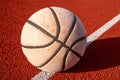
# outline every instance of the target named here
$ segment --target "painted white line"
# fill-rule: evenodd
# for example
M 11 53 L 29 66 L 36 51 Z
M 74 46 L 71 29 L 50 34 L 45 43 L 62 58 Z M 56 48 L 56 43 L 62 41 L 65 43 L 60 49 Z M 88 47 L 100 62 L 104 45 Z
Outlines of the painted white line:
M 47 80 L 55 73 L 45 72 L 47 71 L 42 71 L 34 77 L 33 76 L 32 80 Z
M 120 14 L 119 14 L 105 24 L 98 29 L 87 37 L 87 40 L 88 44 L 87 42 L 88 46 L 90 44 L 103 34 L 105 32 L 110 29 L 113 25 L 120 21 Z
M 87 37 L 87 46 L 88 46 L 99 37 L 105 32 L 110 29 L 113 25 L 120 21 L 120 14 L 119 14 L 105 24 L 98 29 Z M 44 72 L 46 71 L 42 71 L 34 77 L 33 76 L 32 80 L 48 80 L 51 76 L 55 74 L 56 73 Z

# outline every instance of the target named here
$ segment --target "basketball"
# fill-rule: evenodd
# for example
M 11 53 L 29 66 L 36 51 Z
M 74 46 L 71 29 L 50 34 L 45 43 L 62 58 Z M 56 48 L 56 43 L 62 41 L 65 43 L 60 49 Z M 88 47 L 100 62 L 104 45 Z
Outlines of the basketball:
M 79 18 L 70 11 L 66 9 L 59 7 L 46 7 L 36 12 L 31 16 L 29 18 L 25 23 L 22 30 L 21 35 L 21 42 L 22 50 L 27 59 L 30 63 L 38 68 L 38 69 L 49 72 L 57 72 L 64 71 L 72 67 L 79 62 L 84 54 L 86 47 L 86 33 L 83 25 Z

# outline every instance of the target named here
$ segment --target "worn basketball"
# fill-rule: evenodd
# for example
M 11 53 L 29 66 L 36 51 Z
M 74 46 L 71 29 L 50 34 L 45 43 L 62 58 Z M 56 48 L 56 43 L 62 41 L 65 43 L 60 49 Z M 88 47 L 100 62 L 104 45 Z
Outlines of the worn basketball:
M 70 68 L 76 64 L 82 57 L 84 54 L 86 47 L 86 33 L 84 27 L 78 17 L 75 15 L 70 11 L 66 9 L 58 7 L 47 7 L 49 8 L 44 8 L 34 13 L 27 21 L 24 25 L 21 34 L 21 43 L 23 52 L 26 57 L 31 64 L 42 70 L 49 72 L 58 72 L 66 70 Z

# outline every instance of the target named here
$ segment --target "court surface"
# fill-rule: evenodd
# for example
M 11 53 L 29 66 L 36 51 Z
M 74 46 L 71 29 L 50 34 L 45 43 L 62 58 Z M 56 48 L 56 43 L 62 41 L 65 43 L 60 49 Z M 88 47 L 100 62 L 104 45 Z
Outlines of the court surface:
M 64 0 L 40 0 L 36 1 L 30 0 L 0 0 L 0 79 L 3 80 L 32 80 L 30 79 L 37 80 L 120 80 L 120 51 L 119 53 L 120 45 L 120 0 L 90 0 L 74 0 L 72 1 L 68 0 L 62 1 Z M 51 73 L 45 73 L 44 75 L 44 72 L 38 69 L 29 63 L 26 58 L 23 54 L 21 49 L 20 38 L 21 31 L 23 27 L 24 24 L 31 15 L 35 12 L 45 7 L 50 7 L 53 6 L 57 6 L 62 7 L 68 9 L 78 16 L 82 22 L 86 30 L 87 37 L 88 41 L 88 45 L 84 56 L 82 60 L 76 65 L 72 68 L 64 72 L 59 73 L 55 73 L 49 74 Z

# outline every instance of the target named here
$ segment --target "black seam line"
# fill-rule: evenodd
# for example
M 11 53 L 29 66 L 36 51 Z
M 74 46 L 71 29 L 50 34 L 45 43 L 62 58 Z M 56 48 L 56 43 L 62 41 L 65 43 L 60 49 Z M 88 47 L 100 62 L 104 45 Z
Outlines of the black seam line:
M 58 37 L 59 37 L 60 31 L 60 24 L 57 16 L 55 12 L 52 8 L 49 8 L 52 13 L 56 23 L 57 27 L 56 36 L 55 37 L 49 33 L 41 27 L 38 25 L 29 20 L 27 22 L 32 25 L 39 30 L 50 37 L 54 38 L 53 39 L 52 41 L 47 44 L 43 45 L 39 46 L 41 45 L 37 46 L 29 46 L 21 45 L 25 48 L 31 48 L 29 49 L 38 48 L 43 48 L 48 46 L 55 42 Z
M 60 41 L 61 44 L 55 51 L 51 57 L 52 58 L 50 58 L 45 62 L 41 65 L 37 67 L 42 67 L 43 66 L 49 62 L 53 59 L 53 57 L 57 56 L 56 55 L 60 50 L 63 46 L 64 45 L 65 45 L 66 42 L 70 35 L 70 34 L 73 30 L 75 26 L 76 20 L 76 16 L 74 16 L 73 22 L 70 29 L 69 30 L 67 34 L 66 38 L 65 38 L 63 43 Z M 59 41 L 58 39 L 55 41 Z
M 54 42 L 56 42 L 54 41 L 58 38 L 56 37 L 55 37 L 49 33 L 41 27 L 33 22 L 29 20 L 26 22 L 33 26 L 37 29 L 44 33 L 45 34 L 53 38 L 53 40 L 47 44 L 43 45 L 35 46 L 27 46 L 22 44 L 22 47 L 32 49 L 38 48 L 42 48 L 46 47 L 50 45 Z
M 71 48 L 77 43 L 87 38 L 85 37 L 87 36 L 84 36 L 78 39 L 74 42 L 72 44 L 70 47 L 70 49 L 73 53 L 74 54 L 80 58 L 82 58 L 82 56 Z
M 61 71 L 63 71 L 64 70 L 67 57 L 70 50 L 70 48 L 73 53 L 74 54 L 81 59 L 83 57 L 77 52 L 72 51 L 72 47 L 77 43 L 87 38 L 85 37 L 87 36 L 84 36 L 80 38 L 73 42 L 72 44 L 67 50 L 65 54 L 63 59 L 63 63 Z
M 81 58 L 81 54 L 80 56 L 79 53 L 78 53 L 74 50 L 69 47 L 58 40 L 55 40 L 58 42 L 64 47 L 68 49 L 72 52 L 77 56 L 80 58 Z
M 60 31 L 60 24 L 57 16 L 55 12 L 52 8 L 49 8 L 52 13 L 55 20 L 57 26 L 56 37 L 57 39 L 59 37 Z M 57 34 L 58 34 L 58 35 L 57 36 Z
M 44 29 L 35 23 L 29 20 L 27 22 L 42 32 L 50 37 L 52 37 L 55 41 L 56 39 L 56 37 L 55 37 L 48 32 Z

